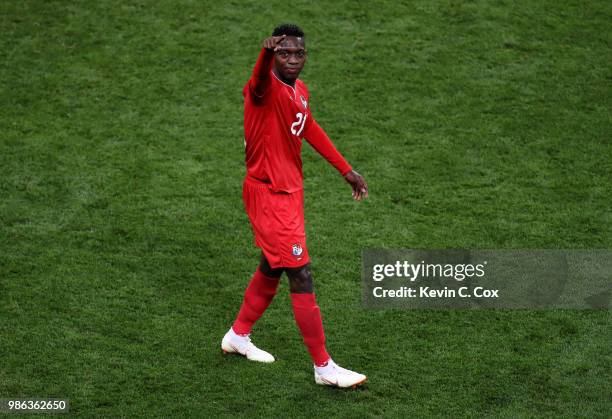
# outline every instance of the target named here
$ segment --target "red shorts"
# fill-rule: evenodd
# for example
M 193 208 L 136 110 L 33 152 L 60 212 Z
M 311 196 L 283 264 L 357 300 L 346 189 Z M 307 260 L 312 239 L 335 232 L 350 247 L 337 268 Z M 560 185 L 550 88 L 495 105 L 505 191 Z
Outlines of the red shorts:
M 303 204 L 303 190 L 292 193 L 277 193 L 270 190 L 269 185 L 247 177 L 243 185 L 243 202 L 254 232 L 256 246 L 260 248 L 272 268 L 289 267 L 299 267 L 309 263 L 309 258 L 306 243 Z

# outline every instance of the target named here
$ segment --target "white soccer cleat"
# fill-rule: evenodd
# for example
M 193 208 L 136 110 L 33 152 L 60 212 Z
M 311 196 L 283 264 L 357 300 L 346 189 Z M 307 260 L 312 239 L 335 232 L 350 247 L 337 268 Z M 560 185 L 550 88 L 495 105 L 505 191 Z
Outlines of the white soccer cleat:
M 233 353 L 245 356 L 248 360 L 267 363 L 275 362 L 275 358 L 269 353 L 256 347 L 251 341 L 249 336 L 241 336 L 237 334 L 230 328 L 222 340 L 221 347 L 224 354 L 233 354 Z
M 368 379 L 365 375 L 343 368 L 334 363 L 334 361 L 330 359 L 325 367 L 314 367 L 315 372 L 314 373 L 316 383 L 321 385 L 336 386 L 334 387 L 346 388 L 350 387 L 355 388 L 363 383 Z

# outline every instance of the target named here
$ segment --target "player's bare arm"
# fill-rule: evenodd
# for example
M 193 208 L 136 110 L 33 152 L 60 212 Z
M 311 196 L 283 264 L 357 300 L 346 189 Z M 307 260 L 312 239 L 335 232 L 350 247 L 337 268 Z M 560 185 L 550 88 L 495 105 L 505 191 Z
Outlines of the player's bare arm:
M 368 187 L 366 182 L 364 178 L 359 173 L 354 170 L 352 170 L 344 175 L 345 180 L 351 185 L 352 189 L 352 195 L 355 200 L 360 200 L 364 199 L 368 197 Z

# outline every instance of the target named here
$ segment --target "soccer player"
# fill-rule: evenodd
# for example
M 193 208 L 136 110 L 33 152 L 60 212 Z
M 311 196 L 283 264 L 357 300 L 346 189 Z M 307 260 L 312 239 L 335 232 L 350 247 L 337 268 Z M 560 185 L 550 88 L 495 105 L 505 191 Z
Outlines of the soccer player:
M 321 315 L 315 297 L 304 228 L 301 146 L 303 138 L 337 170 L 351 186 L 354 199 L 359 200 L 368 197 L 368 187 L 363 177 L 353 170 L 314 119 L 310 111 L 308 88 L 298 77 L 304 66 L 307 56 L 303 31 L 294 24 L 283 24 L 274 29 L 272 36 L 265 39 L 251 77 L 243 89 L 244 103 L 244 126 L 247 172 L 243 186 L 243 202 L 254 232 L 256 245 L 262 249 L 261 261 L 246 290 L 240 310 L 232 326 L 222 340 L 222 352 L 240 354 L 253 361 L 274 362 L 274 356 L 256 347 L 249 338 L 252 327 L 268 307 L 276 293 L 280 277 L 284 271 L 288 276 L 294 317 L 314 364 L 314 377 L 317 384 L 344 387 L 355 387 L 365 382 L 366 376 L 338 366 L 327 353 Z

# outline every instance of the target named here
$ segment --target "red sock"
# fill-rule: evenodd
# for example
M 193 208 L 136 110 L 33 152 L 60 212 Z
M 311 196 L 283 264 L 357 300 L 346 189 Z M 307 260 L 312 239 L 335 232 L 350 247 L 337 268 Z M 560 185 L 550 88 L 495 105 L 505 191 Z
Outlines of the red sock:
M 279 278 L 273 278 L 265 276 L 258 268 L 246 289 L 242 305 L 235 321 L 232 327 L 235 333 L 240 334 L 249 334 L 254 324 L 261 316 L 270 304 L 276 293 L 279 282 Z
M 301 294 L 296 294 L 292 293 L 291 298 L 293 310 L 296 322 L 301 332 L 304 342 L 308 349 L 315 365 L 320 366 L 324 365 L 330 358 L 326 350 L 325 343 L 325 338 L 320 311 L 315 299 L 315 293 Z

